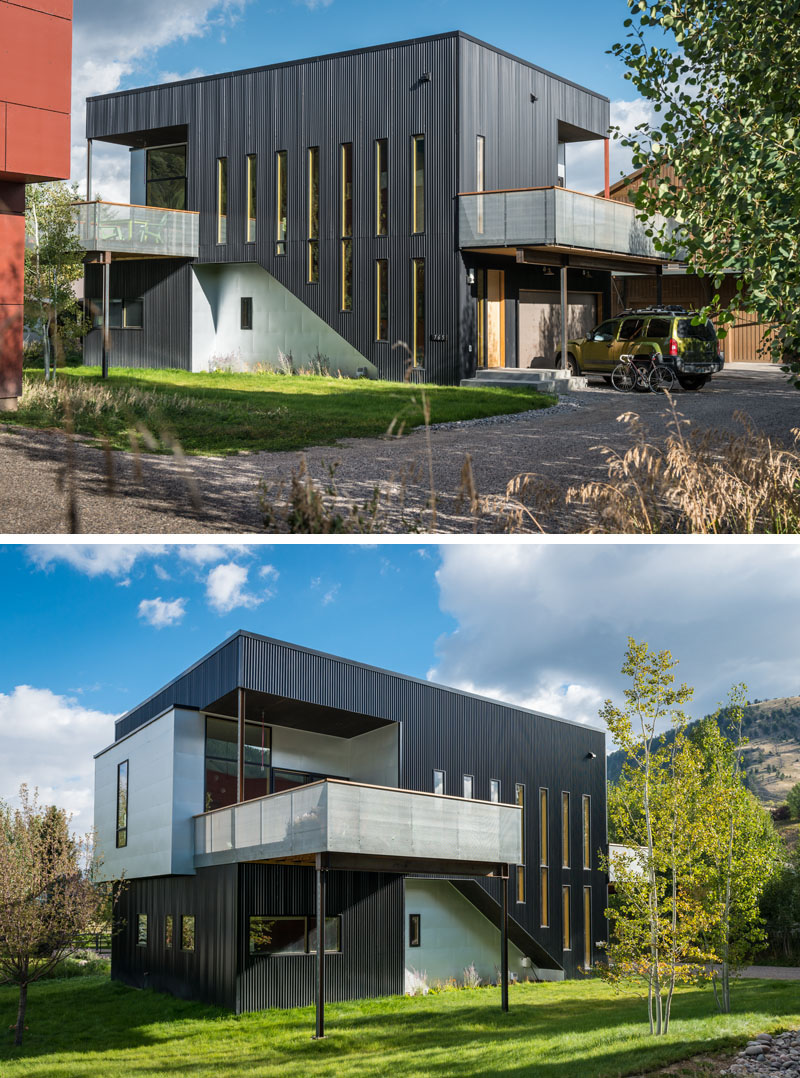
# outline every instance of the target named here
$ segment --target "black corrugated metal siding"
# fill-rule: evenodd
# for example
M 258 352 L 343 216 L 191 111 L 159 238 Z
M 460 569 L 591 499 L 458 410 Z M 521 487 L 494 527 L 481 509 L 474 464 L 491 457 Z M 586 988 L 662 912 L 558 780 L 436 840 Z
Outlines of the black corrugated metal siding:
M 401 994 L 404 990 L 404 933 L 402 876 L 330 871 L 326 891 L 327 916 L 342 916 L 342 952 L 326 956 L 326 994 L 331 1001 Z M 252 915 L 315 915 L 315 871 L 309 868 L 250 864 L 240 866 L 239 916 L 240 920 L 238 1011 L 248 1011 L 271 1007 L 290 1007 L 311 1004 L 315 998 L 316 959 L 314 955 L 251 957 L 248 953 L 248 918 Z
M 117 911 L 117 930 L 112 940 L 112 977 L 138 988 L 148 987 L 184 998 L 197 1000 L 232 1009 L 236 1008 L 236 950 L 234 944 L 237 909 L 237 866 L 223 866 L 206 870 L 194 877 L 163 877 L 128 881 L 123 888 Z M 180 950 L 180 915 L 195 915 L 196 943 L 194 952 Z M 137 916 L 140 912 L 148 915 L 148 941 L 145 947 L 137 946 Z M 173 915 L 173 948 L 165 948 L 165 916 Z
M 112 329 L 108 363 L 113 366 L 191 369 L 191 271 L 188 262 L 169 259 L 154 260 L 126 260 L 113 262 L 111 268 L 111 297 L 119 299 L 144 299 L 144 314 L 142 329 Z M 86 298 L 98 311 L 102 311 L 102 266 L 93 264 L 86 267 Z M 85 337 L 84 362 L 98 366 L 101 361 L 102 331 L 94 328 Z

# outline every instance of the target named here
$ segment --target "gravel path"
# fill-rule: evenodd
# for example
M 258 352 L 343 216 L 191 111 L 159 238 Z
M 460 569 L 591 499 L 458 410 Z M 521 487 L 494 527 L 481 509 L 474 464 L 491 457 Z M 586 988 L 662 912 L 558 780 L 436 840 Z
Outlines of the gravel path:
M 596 448 L 600 443 L 624 450 L 631 442 L 631 432 L 616 419 L 629 409 L 638 413 L 651 438 L 663 438 L 668 420 L 663 397 L 647 394 L 620 395 L 601 383 L 592 384 L 552 409 L 505 418 L 503 422 L 449 425 L 429 432 L 420 429 L 401 439 L 348 439 L 338 446 L 308 449 L 305 453 L 253 453 L 227 458 L 195 457 L 184 460 L 150 455 L 136 459 L 127 453 L 102 451 L 78 444 L 70 451 L 63 434 L 0 425 L 0 523 L 4 534 L 69 532 L 121 534 L 264 532 L 258 492 L 265 481 L 272 500 L 305 455 L 311 476 L 325 481 L 328 467 L 337 462 L 336 483 L 343 498 L 361 504 L 369 499 L 376 486 L 393 495 L 385 529 L 395 532 L 431 530 L 427 445 L 430 440 L 435 489 L 439 492 L 437 528 L 442 532 L 491 532 L 497 525 L 485 518 L 476 527 L 457 495 L 466 453 L 471 455 L 476 488 L 481 495 L 504 493 L 507 483 L 521 473 L 534 472 L 556 491 L 606 474 Z M 800 392 L 789 387 L 777 368 L 726 369 L 699 393 L 675 393 L 675 404 L 686 419 L 703 427 L 736 428 L 735 413 L 744 412 L 759 429 L 779 440 L 788 440 L 790 429 L 800 426 Z M 551 531 L 580 531 L 584 522 L 574 513 L 548 523 Z

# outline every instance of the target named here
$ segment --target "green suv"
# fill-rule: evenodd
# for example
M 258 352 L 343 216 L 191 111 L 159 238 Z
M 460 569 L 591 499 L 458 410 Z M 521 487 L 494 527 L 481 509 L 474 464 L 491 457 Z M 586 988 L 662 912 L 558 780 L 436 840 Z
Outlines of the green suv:
M 612 372 L 623 354 L 648 356 L 660 352 L 664 364 L 670 367 L 680 385 L 687 390 L 698 390 L 708 381 L 711 375 L 722 370 L 724 361 L 719 349 L 717 336 L 711 321 L 693 326 L 694 313 L 677 306 L 660 306 L 626 311 L 602 323 L 587 337 L 568 341 L 568 367 L 574 375 L 601 374 L 609 381 Z

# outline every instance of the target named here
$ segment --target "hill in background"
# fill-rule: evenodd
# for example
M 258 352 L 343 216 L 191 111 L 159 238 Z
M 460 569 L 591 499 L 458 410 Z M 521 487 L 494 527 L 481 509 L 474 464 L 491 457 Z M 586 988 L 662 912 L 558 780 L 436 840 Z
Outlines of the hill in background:
M 743 757 L 748 786 L 765 806 L 770 807 L 783 803 L 790 789 L 800 781 L 800 695 L 763 701 L 755 700 L 744 709 L 743 734 L 748 740 Z M 619 779 L 626 754 L 619 750 L 608 756 L 608 781 L 615 782 Z M 673 735 L 671 730 L 658 739 L 660 745 L 671 743 Z M 724 733 L 728 718 L 724 709 L 720 714 L 720 726 Z

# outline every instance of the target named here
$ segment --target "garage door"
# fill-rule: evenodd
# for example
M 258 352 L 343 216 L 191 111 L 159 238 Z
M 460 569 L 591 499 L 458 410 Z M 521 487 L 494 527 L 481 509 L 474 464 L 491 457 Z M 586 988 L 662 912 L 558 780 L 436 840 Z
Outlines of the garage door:
M 560 294 L 554 292 L 520 291 L 518 336 L 519 344 L 519 366 L 552 368 L 561 345 L 561 321 Z M 569 295 L 568 322 L 568 337 L 573 338 L 585 336 L 597 325 L 597 295 L 593 293 L 571 293 Z

